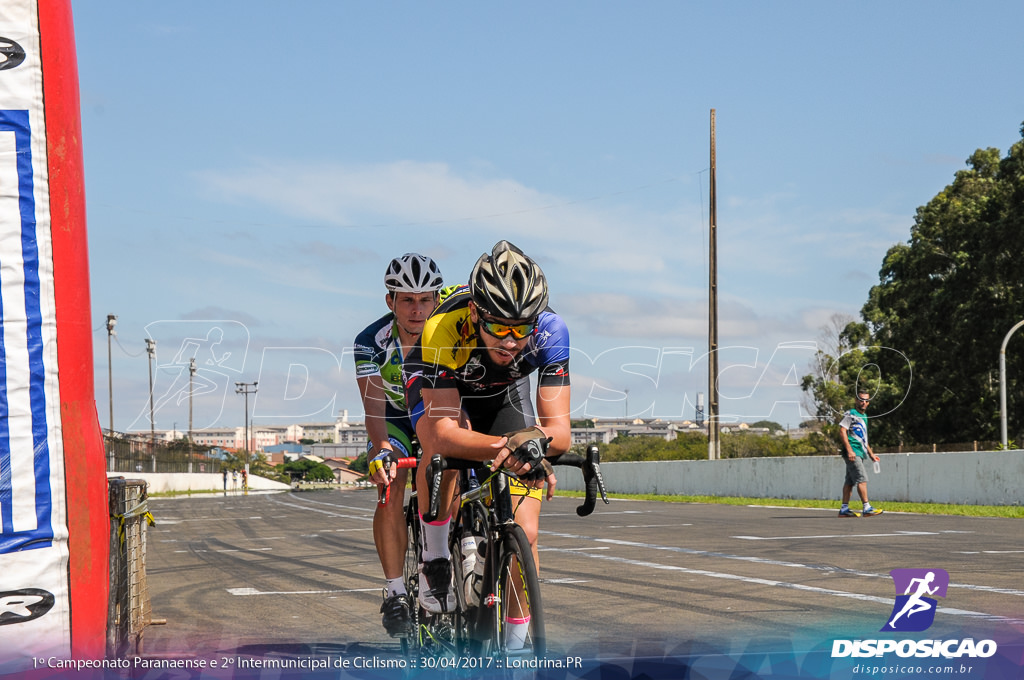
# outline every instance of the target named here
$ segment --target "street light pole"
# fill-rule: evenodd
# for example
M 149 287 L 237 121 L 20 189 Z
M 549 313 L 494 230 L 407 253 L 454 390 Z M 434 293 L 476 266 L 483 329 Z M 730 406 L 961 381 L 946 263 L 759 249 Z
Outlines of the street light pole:
M 146 342 L 149 367 L 149 399 L 151 430 L 151 435 L 148 446 L 149 454 L 151 458 L 152 472 L 156 473 L 155 440 L 155 425 L 154 412 L 153 389 L 153 360 L 155 356 L 156 341 L 150 338 L 146 338 Z
M 258 381 L 253 383 L 236 382 L 236 393 L 245 395 L 245 414 L 244 429 L 245 443 L 244 447 L 245 455 L 245 468 L 248 472 L 249 460 L 249 451 L 248 447 L 250 442 L 249 426 L 248 394 L 255 394 L 257 390 Z
M 112 381 L 112 352 L 111 348 L 112 338 L 116 333 L 114 329 L 117 321 L 117 316 L 109 313 L 107 316 L 106 326 L 108 333 L 108 384 L 109 406 L 109 425 L 108 436 L 112 437 L 114 428 L 113 404 Z
M 1024 321 L 1020 321 L 1009 331 L 1005 337 L 1001 346 L 999 359 L 1000 381 L 1000 405 L 1001 427 L 1001 441 L 1003 450 L 1007 449 L 1008 443 L 1006 407 L 1006 370 L 1005 363 L 1006 349 L 1011 336 L 1020 328 L 1024 325 Z
M 151 451 L 155 441 L 155 426 L 154 413 L 153 390 L 153 372 L 152 363 L 155 356 L 155 352 L 157 341 L 147 337 L 146 342 L 149 364 L 149 400 L 151 428 L 151 438 L 150 443 Z
M 716 181 L 716 126 L 715 109 L 711 109 L 710 171 L 709 178 L 709 293 L 709 342 L 708 346 L 709 368 L 708 410 L 707 416 L 709 439 L 708 458 L 714 460 L 721 459 L 719 398 L 718 383 L 719 370 L 718 363 L 718 295 L 717 258 L 717 212 Z
M 188 470 L 190 474 L 193 470 L 193 447 L 192 443 L 193 437 L 193 378 L 196 372 L 195 359 L 194 357 L 190 359 L 189 374 L 189 419 L 188 432 L 189 450 L 188 454 L 189 458 Z

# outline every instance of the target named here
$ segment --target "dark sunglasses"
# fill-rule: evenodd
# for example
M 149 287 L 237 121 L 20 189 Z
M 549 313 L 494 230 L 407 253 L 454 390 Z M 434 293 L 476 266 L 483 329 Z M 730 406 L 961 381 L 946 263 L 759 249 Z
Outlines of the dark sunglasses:
M 503 339 L 511 335 L 517 340 L 523 339 L 534 333 L 537 327 L 537 321 L 518 324 L 510 324 L 486 319 L 481 316 L 480 321 L 482 328 L 490 335 L 499 339 Z

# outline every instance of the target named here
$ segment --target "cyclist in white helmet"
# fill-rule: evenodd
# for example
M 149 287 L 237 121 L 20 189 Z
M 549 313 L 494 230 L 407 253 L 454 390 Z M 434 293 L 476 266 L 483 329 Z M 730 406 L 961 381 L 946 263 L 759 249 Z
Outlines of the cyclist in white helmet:
M 414 455 L 411 443 L 414 433 L 405 405 L 401 364 L 418 339 L 427 318 L 436 305 L 443 280 L 438 268 L 431 258 L 414 253 L 408 253 L 391 261 L 385 273 L 384 282 L 387 292 L 385 299 L 389 312 L 359 333 L 354 342 L 356 376 L 365 414 L 365 423 L 369 441 L 367 454 L 372 481 L 380 485 L 392 484 L 390 500 L 384 505 L 377 503 L 373 523 L 374 539 L 386 581 L 381 609 L 383 626 L 392 637 L 405 632 L 410 626 L 410 603 L 403 580 L 403 564 L 407 538 L 403 510 L 407 471 L 391 465 L 394 460 Z

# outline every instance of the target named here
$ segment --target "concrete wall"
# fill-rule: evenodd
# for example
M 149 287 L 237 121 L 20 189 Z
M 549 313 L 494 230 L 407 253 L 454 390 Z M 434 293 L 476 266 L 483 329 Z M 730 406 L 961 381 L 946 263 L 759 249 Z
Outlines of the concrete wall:
M 836 500 L 840 498 L 845 472 L 843 460 L 837 456 L 735 459 L 708 461 L 609 462 L 601 466 L 609 493 L 642 493 L 676 495 L 699 495 Z M 1024 451 L 880 454 L 882 473 L 875 475 L 868 464 L 868 490 L 871 501 L 881 504 L 890 501 L 986 505 L 1017 505 L 1024 502 Z M 556 468 L 559 489 L 582 490 L 582 476 L 572 468 Z
M 736 496 L 760 498 L 839 499 L 846 469 L 839 455 L 802 457 L 731 459 L 716 461 L 609 462 L 601 465 L 609 493 Z M 1024 503 L 1024 451 L 881 454 L 881 474 L 875 475 L 868 465 L 868 487 L 871 500 L 880 504 L 890 501 L 988 505 L 1015 505 Z M 108 473 L 132 479 L 145 479 L 149 484 L 149 492 L 223 490 L 221 473 L 170 474 L 169 473 Z M 582 476 L 574 469 L 558 467 L 559 489 L 582 490 Z M 289 490 L 287 485 L 250 474 L 249 483 L 252 490 Z M 228 488 L 233 489 L 229 475 Z
M 224 488 L 222 473 L 155 473 L 138 472 L 134 473 L 108 473 L 108 477 L 124 477 L 128 479 L 141 479 L 148 482 L 148 493 L 154 493 L 172 491 L 201 491 L 216 490 L 221 492 Z M 254 475 L 249 475 L 248 481 L 250 490 L 289 490 L 289 485 L 274 481 Z M 242 483 L 241 474 L 238 475 L 237 485 L 233 487 L 231 475 L 229 473 L 227 485 L 228 490 L 240 490 Z

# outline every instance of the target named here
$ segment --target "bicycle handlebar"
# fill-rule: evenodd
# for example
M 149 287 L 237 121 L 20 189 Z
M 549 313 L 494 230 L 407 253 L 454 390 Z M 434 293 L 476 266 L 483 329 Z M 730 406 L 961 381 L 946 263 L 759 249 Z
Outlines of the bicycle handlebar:
M 417 467 L 418 459 L 413 457 L 400 458 L 394 464 L 397 469 L 413 469 Z M 386 505 L 390 498 L 390 483 L 386 485 L 378 485 L 379 494 L 377 502 L 381 505 Z M 388 468 L 384 468 L 388 471 Z
M 568 465 L 580 468 L 584 476 L 585 492 L 585 499 L 583 504 L 577 507 L 576 511 L 579 517 L 583 517 L 592 513 L 595 508 L 598 492 L 605 504 L 609 504 L 605 484 L 600 469 L 600 453 L 599 448 L 596 444 L 592 444 L 587 447 L 586 458 L 567 453 L 548 459 L 552 465 Z
M 565 453 L 549 458 L 548 462 L 554 465 L 572 466 L 581 469 L 584 477 L 585 489 L 585 500 L 576 510 L 578 516 L 583 517 L 592 513 L 596 505 L 598 492 L 605 504 L 609 503 L 603 477 L 600 471 L 600 453 L 597 445 L 591 444 L 587 449 L 586 457 Z M 458 470 L 471 469 L 486 464 L 481 461 L 453 458 L 444 458 L 434 453 L 426 469 L 426 475 L 429 491 L 429 510 L 422 516 L 426 522 L 435 521 L 440 509 L 440 489 L 442 472 L 447 469 Z

